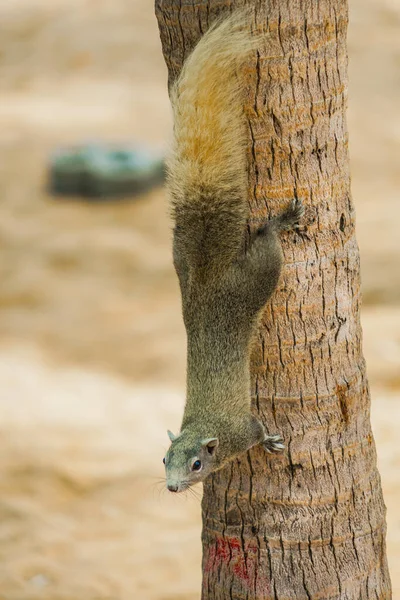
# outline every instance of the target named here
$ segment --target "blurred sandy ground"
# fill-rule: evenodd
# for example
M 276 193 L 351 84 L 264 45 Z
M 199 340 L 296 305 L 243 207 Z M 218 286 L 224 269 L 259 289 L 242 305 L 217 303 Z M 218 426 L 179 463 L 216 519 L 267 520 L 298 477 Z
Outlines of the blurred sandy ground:
M 162 458 L 167 444 L 165 429 L 177 427 L 183 401 L 185 342 L 177 284 L 171 265 L 169 226 L 164 195 L 160 189 L 132 202 L 98 205 L 54 201 L 44 193 L 46 160 L 54 145 L 90 139 L 143 140 L 162 147 L 169 135 L 170 120 L 166 81 L 152 2 L 139 0 L 0 0 L 0 270 L 0 600 L 135 600 L 190 600 L 200 598 L 200 507 L 198 501 L 161 495 L 155 478 L 162 476 Z M 350 126 L 354 200 L 358 210 L 358 236 L 361 248 L 364 291 L 363 322 L 366 354 L 373 397 L 373 421 L 388 511 L 388 545 L 396 599 L 400 597 L 400 453 L 398 429 L 400 422 L 400 169 L 400 0 L 352 0 L 349 50 L 351 55 Z

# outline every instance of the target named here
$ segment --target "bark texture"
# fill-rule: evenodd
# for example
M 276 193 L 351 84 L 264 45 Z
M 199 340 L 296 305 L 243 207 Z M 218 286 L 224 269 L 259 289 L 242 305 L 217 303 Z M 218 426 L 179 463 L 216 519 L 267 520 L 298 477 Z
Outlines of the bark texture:
M 355 237 L 354 210 L 351 198 L 346 116 L 347 90 L 347 0 L 274 0 L 247 3 L 254 6 L 254 27 L 269 34 L 266 41 L 246 70 L 243 84 L 247 91 L 245 108 L 249 124 L 249 199 L 251 207 L 250 229 L 277 212 L 293 197 L 300 197 L 306 207 L 308 225 L 302 233 L 289 233 L 283 238 L 286 266 L 277 292 L 266 309 L 252 357 L 252 391 L 255 407 L 270 433 L 282 433 L 288 449 L 281 457 L 270 457 L 258 447 L 209 479 L 205 485 L 203 504 L 203 600 L 387 599 L 392 597 L 385 550 L 385 510 L 370 423 L 370 399 L 361 344 L 359 253 Z M 216 16 L 244 3 L 212 0 L 156 0 L 156 11 L 170 82 L 178 75 L 185 57 Z

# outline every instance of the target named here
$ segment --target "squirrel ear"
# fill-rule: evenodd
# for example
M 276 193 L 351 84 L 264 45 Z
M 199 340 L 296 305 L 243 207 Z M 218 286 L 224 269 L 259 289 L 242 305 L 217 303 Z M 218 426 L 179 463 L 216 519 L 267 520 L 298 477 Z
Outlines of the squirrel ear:
M 209 453 L 209 454 L 214 455 L 214 454 L 218 447 L 219 443 L 219 442 L 218 438 L 207 438 L 209 439 L 204 439 L 202 442 L 202 446 L 206 448 Z
M 167 430 L 167 434 L 171 442 L 172 442 L 178 437 L 176 436 L 169 430 Z

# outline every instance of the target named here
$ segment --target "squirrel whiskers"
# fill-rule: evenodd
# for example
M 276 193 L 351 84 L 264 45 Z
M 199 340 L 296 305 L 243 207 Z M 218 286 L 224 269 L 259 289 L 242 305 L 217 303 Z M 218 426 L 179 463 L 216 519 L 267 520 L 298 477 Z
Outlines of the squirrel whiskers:
M 173 246 L 174 264 L 181 288 L 183 317 L 187 333 L 187 397 L 180 433 L 176 436 L 168 432 L 172 443 L 165 457 L 167 486 L 170 491 L 181 491 L 198 482 L 256 444 L 262 444 L 268 452 L 283 451 L 283 441 L 279 435 L 268 436 L 262 423 L 251 411 L 249 362 L 251 341 L 263 308 L 275 289 L 281 272 L 283 257 L 278 235 L 281 230 L 295 227 L 303 213 L 302 203 L 295 201 L 281 214 L 265 223 L 252 237 L 246 247 L 246 225 L 249 214 L 247 198 L 247 146 L 248 140 L 240 79 L 240 71 L 261 40 L 250 32 L 248 11 L 240 11 L 211 27 L 201 39 L 184 64 L 182 71 L 171 92 L 174 120 L 174 143 L 169 159 L 167 184 L 175 223 Z

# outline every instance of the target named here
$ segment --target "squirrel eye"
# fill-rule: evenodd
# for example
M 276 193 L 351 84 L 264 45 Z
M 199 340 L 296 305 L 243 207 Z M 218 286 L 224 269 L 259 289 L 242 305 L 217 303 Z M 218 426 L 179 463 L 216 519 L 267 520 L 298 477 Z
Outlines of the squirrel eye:
M 196 460 L 193 464 L 192 466 L 192 470 L 197 471 L 199 471 L 200 470 L 202 465 L 200 460 Z
M 164 466 L 166 461 L 165 460 L 165 456 L 163 459 L 163 462 Z

